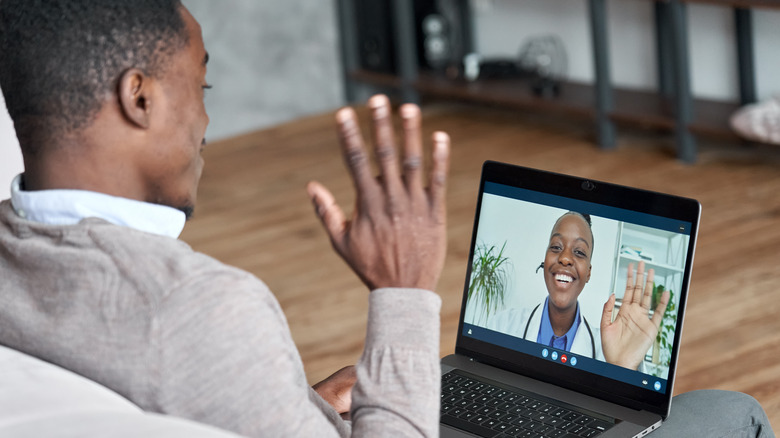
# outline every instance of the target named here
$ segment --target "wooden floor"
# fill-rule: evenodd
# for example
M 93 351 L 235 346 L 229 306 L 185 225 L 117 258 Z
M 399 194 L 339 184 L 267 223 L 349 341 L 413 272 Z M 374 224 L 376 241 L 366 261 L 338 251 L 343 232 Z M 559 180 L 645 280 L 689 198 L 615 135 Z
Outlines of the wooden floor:
M 487 158 L 696 198 L 704 205 L 675 394 L 701 388 L 720 388 L 746 392 L 757 398 L 768 412 L 775 429 L 780 431 L 780 148 L 731 144 L 701 144 L 698 164 L 687 165 L 674 160 L 669 134 L 620 131 L 617 151 L 605 152 L 594 146 L 589 123 L 490 109 L 438 104 L 424 108 L 424 128 L 429 132 L 435 129 L 448 130 L 454 142 L 448 199 L 448 256 L 438 291 L 443 299 L 441 355 L 453 353 L 481 163 Z M 271 287 L 284 309 L 312 384 L 339 368 L 355 362 L 360 355 L 364 335 L 368 292 L 332 250 L 303 189 L 314 178 L 329 187 L 346 210 L 351 210 L 354 197 L 340 154 L 330 113 L 209 145 L 195 217 L 187 226 L 182 238 L 198 250 L 256 274 Z

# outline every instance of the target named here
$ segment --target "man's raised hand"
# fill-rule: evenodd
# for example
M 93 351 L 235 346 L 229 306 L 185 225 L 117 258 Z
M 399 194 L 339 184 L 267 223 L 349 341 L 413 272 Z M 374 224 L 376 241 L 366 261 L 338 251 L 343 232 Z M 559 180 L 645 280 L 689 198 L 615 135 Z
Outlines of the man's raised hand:
M 379 176 L 373 175 L 355 112 L 350 108 L 342 108 L 336 115 L 340 141 L 345 159 L 356 189 L 356 206 L 349 219 L 337 204 L 331 192 L 317 182 L 309 182 L 307 189 L 317 214 L 330 238 L 334 248 L 370 289 L 385 287 L 407 287 L 434 290 L 443 267 L 446 250 L 446 207 L 445 196 L 450 146 L 449 136 L 443 132 L 433 133 L 432 165 L 427 188 L 423 185 L 423 165 L 420 109 L 414 104 L 405 104 L 400 108 L 403 130 L 403 161 L 400 165 L 393 132 L 391 106 L 386 96 L 378 95 L 368 100 L 372 118 L 372 134 Z

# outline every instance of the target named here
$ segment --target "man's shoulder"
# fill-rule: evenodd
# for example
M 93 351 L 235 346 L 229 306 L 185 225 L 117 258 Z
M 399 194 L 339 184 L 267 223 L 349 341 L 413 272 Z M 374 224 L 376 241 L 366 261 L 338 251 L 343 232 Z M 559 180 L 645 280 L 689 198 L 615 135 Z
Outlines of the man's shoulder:
M 143 276 L 158 278 L 161 284 L 168 285 L 167 289 L 182 287 L 187 284 L 220 282 L 262 284 L 260 280 L 250 273 L 236 267 L 228 265 L 206 254 L 196 251 L 186 242 L 168 237 L 108 224 L 99 226 L 93 226 L 89 233 L 95 244 L 108 254 L 122 271 L 127 272 L 131 269 Z M 87 219 L 85 225 L 91 225 L 92 219 Z

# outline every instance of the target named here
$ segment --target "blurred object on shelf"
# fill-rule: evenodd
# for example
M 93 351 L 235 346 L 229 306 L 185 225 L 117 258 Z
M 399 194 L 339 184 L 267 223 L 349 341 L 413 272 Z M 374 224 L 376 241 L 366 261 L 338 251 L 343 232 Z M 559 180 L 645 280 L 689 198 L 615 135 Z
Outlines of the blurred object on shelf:
M 568 72 L 568 60 L 566 51 L 562 41 L 557 35 L 542 35 L 529 38 L 520 49 L 518 63 L 521 70 L 531 72 L 535 78 L 532 82 L 532 89 L 536 95 L 547 97 L 557 96 L 560 91 L 560 84 L 565 78 Z
M 730 124 L 733 130 L 740 136 L 748 140 L 771 144 L 780 145 L 780 93 L 767 100 L 757 103 L 745 105 L 736 111 L 730 118 Z

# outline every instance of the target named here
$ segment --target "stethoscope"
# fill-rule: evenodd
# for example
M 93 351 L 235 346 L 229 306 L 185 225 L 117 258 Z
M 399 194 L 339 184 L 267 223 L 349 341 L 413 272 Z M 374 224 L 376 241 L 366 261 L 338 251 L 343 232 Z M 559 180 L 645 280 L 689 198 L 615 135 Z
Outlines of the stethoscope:
M 595 342 L 593 334 L 591 329 L 584 315 L 582 315 L 582 319 L 584 323 L 590 337 L 592 349 L 592 358 L 596 358 Z M 540 307 L 541 303 L 533 309 L 528 319 L 523 335 L 523 339 L 527 339 L 527 333 L 530 327 L 530 323 L 536 311 Z M 538 268 L 537 266 L 536 272 L 544 267 L 544 262 Z

